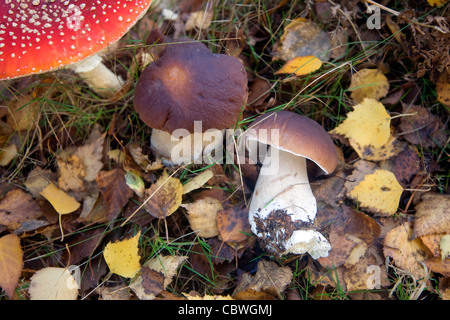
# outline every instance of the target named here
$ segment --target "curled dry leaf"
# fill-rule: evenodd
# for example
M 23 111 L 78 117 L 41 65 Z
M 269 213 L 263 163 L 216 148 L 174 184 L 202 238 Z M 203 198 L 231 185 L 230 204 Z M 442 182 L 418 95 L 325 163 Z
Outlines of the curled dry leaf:
M 190 192 L 203 187 L 210 179 L 214 177 L 214 172 L 210 169 L 202 171 L 199 175 L 198 175 L 191 179 L 185 184 L 183 186 L 183 194 L 186 194 Z
M 387 95 L 389 89 L 389 85 L 388 81 L 386 77 L 380 70 L 376 69 L 362 69 L 353 75 L 349 89 L 351 91 L 351 97 L 355 103 L 360 103 L 366 98 L 370 98 L 375 100 L 379 100 Z
M 22 271 L 23 265 L 23 252 L 21 246 L 19 237 L 13 234 L 9 234 L 0 238 L 0 286 L 6 293 L 11 300 L 14 295 L 14 291 L 16 287 L 20 277 Z

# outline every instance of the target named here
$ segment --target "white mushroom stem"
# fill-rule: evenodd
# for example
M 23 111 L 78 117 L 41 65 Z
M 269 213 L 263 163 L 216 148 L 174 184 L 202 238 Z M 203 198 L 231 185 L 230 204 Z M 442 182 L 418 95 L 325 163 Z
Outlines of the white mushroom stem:
M 99 55 L 95 54 L 71 66 L 71 69 L 75 71 L 93 90 L 103 98 L 111 98 L 122 88 L 124 81 L 105 66 L 102 62 L 102 59 Z
M 261 219 L 266 218 L 273 210 L 286 210 L 291 217 L 293 221 L 302 221 L 308 223 L 313 223 L 317 210 L 316 200 L 310 187 L 308 178 L 305 158 L 294 154 L 273 148 L 269 151 L 270 156 L 265 157 L 260 172 L 250 206 L 250 220 L 253 220 L 251 216 L 257 213 Z
M 187 130 L 183 130 L 184 134 L 180 135 L 176 134 L 171 134 L 161 130 L 153 129 L 151 137 L 151 147 L 162 159 L 166 165 L 180 165 L 187 164 L 192 162 L 196 164 L 209 163 L 216 161 L 221 160 L 223 151 L 222 152 L 224 130 L 210 130 L 203 133 L 199 132 L 191 134 L 188 133 Z
M 311 228 L 293 231 L 291 237 L 287 239 L 284 235 L 287 231 L 287 225 L 275 226 L 277 222 L 270 222 L 272 213 L 281 212 L 291 218 L 292 225 L 297 221 L 303 226 L 307 227 L 313 223 L 317 212 L 317 204 L 309 183 L 305 158 L 294 154 L 270 147 L 270 155 L 265 158 L 255 187 L 249 210 L 249 220 L 253 233 L 266 240 L 266 246 L 273 251 L 278 252 L 281 247 L 284 251 L 278 253 L 285 254 L 290 252 L 299 254 L 308 252 L 314 258 L 326 256 L 331 247 L 323 235 Z M 268 227 L 261 231 L 261 225 Z M 271 245 L 268 241 L 275 242 Z

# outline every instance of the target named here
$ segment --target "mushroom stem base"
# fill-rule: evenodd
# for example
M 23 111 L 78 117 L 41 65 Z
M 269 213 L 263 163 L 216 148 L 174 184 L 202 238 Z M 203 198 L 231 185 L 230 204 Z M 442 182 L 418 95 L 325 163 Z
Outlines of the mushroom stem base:
M 317 203 L 309 184 L 306 166 L 306 159 L 288 152 L 272 148 L 270 148 L 270 157 L 265 157 L 254 191 L 249 210 L 249 220 L 252 231 L 259 237 L 264 247 L 276 255 L 282 255 L 290 253 L 298 254 L 309 253 L 314 259 L 327 256 L 331 246 L 323 235 L 313 229 L 313 225 L 317 210 Z

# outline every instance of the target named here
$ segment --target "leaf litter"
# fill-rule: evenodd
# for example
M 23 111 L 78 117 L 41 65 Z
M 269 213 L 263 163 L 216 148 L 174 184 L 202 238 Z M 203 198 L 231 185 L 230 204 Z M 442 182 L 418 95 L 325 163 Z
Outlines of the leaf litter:
M 249 8 L 261 13 L 263 9 L 251 0 L 247 7 L 234 7 L 235 20 L 219 16 L 227 11 L 211 10 L 203 0 L 195 4 L 181 1 L 182 14 L 165 18 L 152 9 L 137 26 L 136 35 L 151 47 L 153 38 L 164 30 L 176 39 L 180 33 L 203 41 L 216 52 L 223 50 L 241 60 L 246 67 L 249 83 L 249 99 L 239 124 L 243 128 L 256 115 L 272 109 L 289 109 L 315 119 L 331 134 L 340 153 L 339 167 L 329 176 L 316 175 L 313 167 L 310 175 L 318 209 L 315 227 L 328 238 L 332 247 L 329 256 L 315 260 L 306 255 L 275 259 L 262 250 L 248 226 L 248 206 L 259 170 L 259 164 L 244 164 L 238 168 L 225 164 L 168 167 L 152 150 L 148 142 L 151 130 L 142 126 L 133 114 L 128 96 L 143 65 L 157 59 L 158 48 L 134 48 L 140 62 L 136 64 L 130 45 L 118 44 L 119 50 L 108 55 L 118 72 L 130 79 L 119 96 L 107 101 L 94 100 L 88 90 L 62 71 L 58 80 L 52 77 L 30 77 L 1 83 L 3 112 L 0 124 L 0 169 L 4 177 L 0 183 L 0 285 L 3 299 L 253 299 L 317 299 L 326 297 L 360 299 L 368 298 L 385 299 L 401 298 L 401 286 L 409 281 L 414 285 L 409 298 L 435 297 L 448 300 L 450 287 L 448 201 L 448 109 L 448 50 L 442 50 L 448 42 L 448 25 L 438 11 L 428 13 L 431 6 L 443 6 L 439 1 L 416 8 L 428 17 L 419 23 L 411 10 L 381 12 L 386 23 L 381 34 L 366 30 L 360 8 L 350 3 L 315 2 L 309 6 L 268 3 L 264 15 L 243 12 Z M 248 23 L 237 28 L 232 22 L 245 18 Z M 227 3 L 215 3 L 227 10 Z M 408 64 L 398 62 L 407 56 Z

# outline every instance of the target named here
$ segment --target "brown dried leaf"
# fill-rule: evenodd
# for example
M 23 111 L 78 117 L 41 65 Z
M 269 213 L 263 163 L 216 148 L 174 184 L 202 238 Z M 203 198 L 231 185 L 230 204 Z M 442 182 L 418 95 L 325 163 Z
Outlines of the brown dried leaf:
M 161 219 L 170 215 L 176 211 L 181 204 L 183 188 L 179 179 L 168 176 L 168 175 L 165 171 L 163 174 L 149 189 L 145 190 L 145 207 L 148 212 L 155 217 Z
M 188 218 L 191 229 L 195 231 L 200 237 L 210 238 L 218 235 L 219 233 L 217 222 L 217 217 L 219 212 L 223 210 L 223 208 L 219 200 L 214 198 L 207 197 L 197 200 L 192 203 L 182 204 L 181 206 L 187 209 L 188 213 Z
M 239 292 L 249 290 L 253 290 L 257 292 L 264 292 L 274 297 L 280 297 L 280 295 L 287 287 L 291 283 L 293 276 L 291 269 L 288 267 L 279 267 L 275 262 L 271 261 L 264 260 L 260 260 L 258 263 L 257 270 L 256 274 L 252 277 L 250 281 L 239 288 L 236 288 L 235 295 Z
M 20 189 L 13 189 L 7 193 L 0 203 L 0 225 L 5 225 L 11 230 L 15 230 L 19 228 L 21 224 L 30 220 L 37 219 L 42 215 L 42 211 L 37 203 L 32 197 L 31 195 L 25 192 Z
M 251 232 L 250 226 L 248 218 L 248 207 L 235 205 L 225 210 L 221 210 L 217 215 L 217 225 L 218 229 L 223 241 L 228 242 L 241 242 L 246 240 Z
M 412 274 L 417 280 L 423 276 L 423 267 L 419 264 L 428 258 L 428 251 L 419 238 L 411 240 L 412 230 L 411 223 L 407 222 L 391 230 L 386 235 L 383 242 L 384 247 L 383 248 L 384 255 L 392 257 L 396 266 Z
M 442 234 L 449 233 L 450 229 L 450 195 L 446 194 L 439 194 L 430 192 L 422 195 L 422 201 L 415 206 L 416 210 L 413 236 L 414 238 L 432 234 Z
M 108 208 L 107 215 L 110 219 L 114 216 L 119 213 L 122 208 L 127 204 L 128 200 L 132 197 L 134 193 L 132 189 L 127 186 L 125 176 L 125 171 L 120 168 L 116 168 L 110 171 L 100 171 L 97 176 L 96 181 L 101 192 L 104 198 L 104 202 L 107 208 Z
M 21 246 L 19 237 L 13 234 L 9 234 L 0 238 L 0 286 L 6 293 L 11 300 L 14 295 L 14 291 L 16 287 L 20 277 L 22 271 L 23 265 L 23 252 Z
M 441 119 L 436 115 L 430 113 L 427 108 L 417 105 L 409 105 L 403 104 L 403 113 L 413 114 L 415 115 L 401 117 L 399 127 L 402 132 L 403 137 L 410 143 L 420 145 L 424 147 L 432 147 L 437 143 L 441 145 L 445 144 L 446 138 L 445 127 Z
M 144 289 L 144 292 L 148 295 L 152 295 L 156 296 L 164 290 L 163 283 L 164 285 L 164 275 L 160 272 L 154 270 L 148 267 L 143 266 L 141 269 L 142 285 Z

